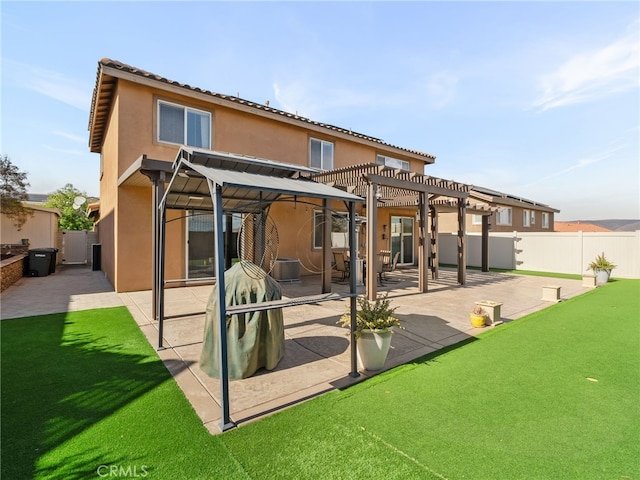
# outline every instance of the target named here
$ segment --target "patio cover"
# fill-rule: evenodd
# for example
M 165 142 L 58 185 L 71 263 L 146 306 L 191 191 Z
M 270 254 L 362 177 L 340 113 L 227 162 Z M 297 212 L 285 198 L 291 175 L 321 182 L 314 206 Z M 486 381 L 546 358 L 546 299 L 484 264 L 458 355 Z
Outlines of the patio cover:
M 457 211 L 458 217 L 458 284 L 465 284 L 466 262 L 466 238 L 465 217 L 468 207 L 475 213 L 483 215 L 483 257 L 488 238 L 488 216 L 492 211 L 476 206 L 471 206 L 468 201 L 470 186 L 466 184 L 393 168 L 382 165 L 367 163 L 330 171 L 310 174 L 312 178 L 330 185 L 339 187 L 366 198 L 367 220 L 367 262 L 372 265 L 377 253 L 377 207 L 412 207 L 417 209 L 419 226 L 419 245 L 418 256 L 419 278 L 419 291 L 426 293 L 428 288 L 427 266 L 429 257 L 432 261 L 432 275 L 437 278 L 437 210 L 442 209 Z M 377 295 L 376 273 L 374 269 L 367 269 L 367 297 L 373 301 Z M 431 232 L 427 232 L 427 216 L 432 215 Z
M 363 202 L 362 198 L 344 191 L 299 175 L 303 172 L 309 174 L 315 170 L 303 167 L 234 154 L 210 151 L 196 151 L 183 147 L 173 165 L 174 176 L 163 200 L 167 208 L 193 210 L 213 210 L 213 201 L 209 186 L 209 180 L 222 188 L 222 204 L 224 212 L 239 213 L 260 213 L 265 206 L 274 202 L 284 195 L 337 200 Z
M 155 258 L 159 265 L 154 270 L 154 300 L 157 304 L 157 311 L 159 330 L 159 349 L 163 348 L 164 293 L 165 239 L 166 210 L 173 209 L 213 211 L 214 217 L 214 232 L 217 292 L 217 316 L 219 323 L 219 356 L 221 395 L 221 430 L 225 431 L 235 426 L 230 417 L 229 403 L 226 325 L 227 316 L 349 297 L 352 315 L 351 342 L 351 376 L 358 376 L 354 333 L 356 317 L 356 262 L 351 263 L 350 293 L 344 296 L 324 291 L 318 295 L 227 307 L 225 296 L 224 246 L 223 239 L 223 213 L 262 213 L 271 203 L 288 198 L 311 198 L 322 199 L 325 215 L 329 215 L 328 210 L 329 202 L 333 200 L 343 201 L 348 204 L 349 218 L 349 241 L 352 258 L 356 257 L 355 203 L 364 201 L 361 197 L 316 181 L 308 176 L 313 170 L 299 166 L 231 153 L 182 147 L 179 152 L 173 165 L 173 175 L 157 207 L 156 223 L 154 231 Z M 331 255 L 330 230 L 325 227 L 323 249 L 323 278 L 331 278 Z

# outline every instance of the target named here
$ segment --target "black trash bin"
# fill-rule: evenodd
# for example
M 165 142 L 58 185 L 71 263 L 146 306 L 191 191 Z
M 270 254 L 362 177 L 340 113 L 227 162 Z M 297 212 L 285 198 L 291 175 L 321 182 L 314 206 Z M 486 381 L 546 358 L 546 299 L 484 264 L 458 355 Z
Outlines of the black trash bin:
M 50 252 L 51 256 L 50 261 L 51 259 L 49 271 L 50 274 L 55 273 L 56 266 L 57 264 L 57 252 L 60 250 L 57 248 L 44 248 L 40 250 L 44 250 Z
M 57 248 L 41 248 L 29 250 L 29 257 L 28 276 L 46 276 L 55 272 Z
M 29 258 L 28 275 L 34 277 L 38 277 L 45 276 L 49 275 L 50 270 L 51 258 L 51 252 L 40 249 L 36 249 L 32 250 L 29 250 Z
M 101 269 L 101 244 L 92 244 L 92 270 L 95 271 L 100 271 Z

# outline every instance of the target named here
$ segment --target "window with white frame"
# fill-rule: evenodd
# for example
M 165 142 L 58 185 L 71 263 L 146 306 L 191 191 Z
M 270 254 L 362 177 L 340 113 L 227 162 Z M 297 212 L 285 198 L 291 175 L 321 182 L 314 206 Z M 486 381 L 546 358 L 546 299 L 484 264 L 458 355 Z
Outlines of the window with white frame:
M 530 227 L 530 211 L 528 210 L 523 210 L 523 226 L 526 227 Z
M 542 228 L 549 228 L 549 213 L 545 212 L 543 212 L 542 215 Z
M 310 138 L 310 148 L 309 163 L 310 167 L 322 170 L 329 170 L 333 169 L 334 159 L 334 144 L 330 142 L 313 138 Z
M 530 217 L 531 225 L 535 225 L 535 211 L 532 210 L 530 213 Z
M 481 225 L 482 223 L 482 215 L 474 215 L 476 214 L 472 215 L 472 225 Z
M 349 226 L 348 217 L 347 213 L 332 212 L 331 217 L 331 238 L 332 248 L 348 248 L 349 246 L 348 230 Z M 314 210 L 314 230 L 313 235 L 314 243 L 313 248 L 322 248 L 323 244 L 323 230 L 324 216 L 322 210 Z
M 158 122 L 157 133 L 158 141 L 168 143 L 183 145 L 188 145 L 194 147 L 209 149 L 211 148 L 211 113 L 163 101 L 158 101 Z
M 401 160 L 386 156 L 382 155 L 377 155 L 377 164 L 387 166 L 393 168 L 409 171 L 410 165 L 408 161 Z
M 496 213 L 496 225 L 511 226 L 512 224 L 512 207 L 501 207 Z

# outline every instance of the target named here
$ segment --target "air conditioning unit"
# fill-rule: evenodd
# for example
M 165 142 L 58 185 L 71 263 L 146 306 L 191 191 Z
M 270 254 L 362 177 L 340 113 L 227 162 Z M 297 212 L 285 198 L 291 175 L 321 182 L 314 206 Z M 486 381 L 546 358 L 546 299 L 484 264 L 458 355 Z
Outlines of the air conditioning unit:
M 300 280 L 300 263 L 298 259 L 286 258 L 278 258 L 276 261 L 271 274 L 274 279 L 284 282 L 294 282 Z

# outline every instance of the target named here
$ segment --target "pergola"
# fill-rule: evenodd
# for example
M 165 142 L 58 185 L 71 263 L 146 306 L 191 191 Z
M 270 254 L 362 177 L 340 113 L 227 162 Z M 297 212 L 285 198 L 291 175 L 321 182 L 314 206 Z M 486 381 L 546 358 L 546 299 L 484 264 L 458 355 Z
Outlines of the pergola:
M 347 207 L 349 220 L 348 234 L 351 259 L 357 257 L 356 220 L 356 203 L 366 201 L 367 239 L 366 257 L 370 265 L 376 265 L 377 251 L 377 208 L 401 207 L 417 209 L 418 239 L 419 292 L 427 292 L 430 258 L 432 278 L 437 278 L 437 212 L 457 211 L 458 223 L 458 283 L 465 284 L 466 254 L 465 213 L 471 212 L 483 215 L 482 244 L 482 269 L 488 271 L 488 218 L 492 209 L 481 205 L 470 205 L 468 199 L 470 187 L 465 184 L 373 164 L 363 164 L 325 172 L 318 172 L 309 168 L 232 153 L 198 149 L 182 146 L 170 170 L 164 162 L 141 157 L 134 168 L 153 182 L 153 315 L 158 321 L 158 348 L 163 350 L 164 291 L 168 281 L 165 276 L 167 210 L 195 211 L 213 213 L 214 220 L 215 274 L 218 287 L 217 315 L 219 323 L 221 421 L 220 428 L 223 432 L 236 425 L 230 418 L 226 328 L 227 317 L 236 314 L 349 298 L 352 324 L 350 377 L 358 376 L 354 333 L 356 316 L 357 262 L 350 262 L 350 288 L 348 294 L 331 293 L 332 252 L 331 247 L 331 201 L 343 201 Z M 259 214 L 265 216 L 271 204 L 281 201 L 302 201 L 321 199 L 323 208 L 322 291 L 316 295 L 246 305 L 227 307 L 225 303 L 225 267 L 228 263 L 224 246 L 223 219 L 225 214 Z M 374 301 L 377 295 L 377 270 L 371 267 L 366 270 L 367 297 Z M 135 175 L 126 171 L 125 180 L 131 182 Z M 429 232 L 427 219 L 430 215 L 431 219 Z
M 375 164 L 362 164 L 320 173 L 303 174 L 329 185 L 343 189 L 366 199 L 367 238 L 366 247 L 366 257 L 368 265 L 376 265 L 375 260 L 378 252 L 377 239 L 377 208 L 400 207 L 411 207 L 417 209 L 419 238 L 418 249 L 419 292 L 426 293 L 428 289 L 428 265 L 430 260 L 433 279 L 437 277 L 437 237 L 438 233 L 437 216 L 438 211 L 456 211 L 458 220 L 457 264 L 458 270 L 458 284 L 464 284 L 466 275 L 466 237 L 465 214 L 469 211 L 483 215 L 482 244 L 482 270 L 488 272 L 488 234 L 489 228 L 488 217 L 491 213 L 490 208 L 480 205 L 470 205 L 468 201 L 470 186 L 465 184 Z M 367 268 L 366 278 L 367 296 L 370 300 L 375 300 L 377 293 L 376 268 Z M 431 215 L 431 229 L 427 231 L 427 217 Z
M 356 317 L 356 264 L 352 261 L 349 294 L 340 295 L 325 289 L 317 295 L 228 307 L 225 303 L 225 254 L 223 232 L 223 215 L 233 213 L 266 215 L 267 208 L 274 202 L 286 200 L 321 199 L 323 203 L 324 215 L 330 218 L 329 201 L 342 201 L 346 203 L 349 213 L 349 242 L 352 258 L 356 257 L 356 242 L 355 203 L 363 201 L 361 197 L 310 178 L 313 171 L 307 168 L 241 155 L 182 147 L 172 167 L 172 176 L 165 190 L 161 174 L 154 182 L 154 203 L 157 213 L 154 217 L 154 273 L 153 294 L 159 329 L 158 349 L 163 348 L 163 336 L 166 242 L 167 209 L 206 211 L 214 215 L 215 272 L 217 287 L 217 313 L 220 334 L 218 340 L 220 356 L 221 419 L 220 428 L 223 432 L 235 426 L 230 417 L 229 400 L 226 325 L 227 316 L 265 310 L 346 298 L 350 298 L 351 316 L 351 376 L 358 376 L 354 333 Z M 331 253 L 330 228 L 324 228 L 323 257 L 323 285 L 331 281 Z

